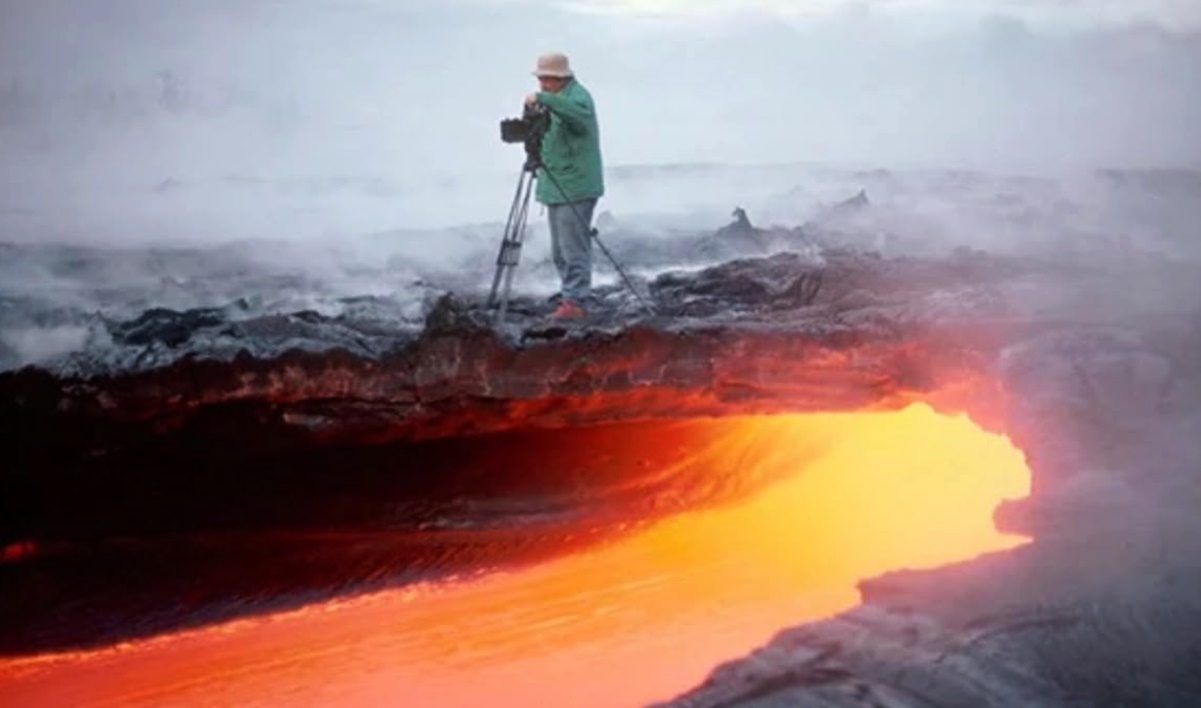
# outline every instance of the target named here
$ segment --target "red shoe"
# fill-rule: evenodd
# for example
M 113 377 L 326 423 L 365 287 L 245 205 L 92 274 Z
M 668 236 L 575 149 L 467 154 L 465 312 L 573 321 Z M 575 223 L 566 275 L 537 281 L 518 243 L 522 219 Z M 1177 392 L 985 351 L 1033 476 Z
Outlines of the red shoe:
M 579 319 L 584 317 L 588 314 L 584 309 L 572 302 L 563 299 L 551 315 L 551 318 L 556 320 L 573 319 Z

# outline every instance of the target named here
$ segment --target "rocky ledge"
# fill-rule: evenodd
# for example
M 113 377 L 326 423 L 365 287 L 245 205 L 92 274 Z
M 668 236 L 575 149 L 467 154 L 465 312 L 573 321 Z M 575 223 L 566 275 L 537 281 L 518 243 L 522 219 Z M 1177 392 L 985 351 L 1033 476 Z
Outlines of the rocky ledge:
M 446 295 L 430 299 L 425 321 L 408 327 L 378 304 L 332 317 L 306 311 L 238 319 L 230 308 L 184 311 L 150 310 L 134 320 L 110 324 L 111 346 L 78 353 L 52 366 L 0 374 L 0 421 L 14 434 L 7 453 L 22 464 L 102 455 L 149 438 L 193 432 L 248 453 L 269 446 L 416 440 L 507 429 L 758 411 L 848 410 L 963 397 L 962 388 L 995 387 L 994 367 L 1003 348 L 1047 330 L 1120 325 L 1128 336 L 1171 340 L 1182 325 L 1179 317 L 1116 312 L 1096 305 L 1098 298 L 1112 295 L 1112 273 L 960 250 L 944 259 L 882 259 L 861 253 L 830 251 L 816 259 L 787 252 L 686 272 L 670 272 L 638 285 L 655 308 L 652 316 L 623 288 L 603 288 L 588 320 L 565 324 L 547 320 L 548 303 L 515 297 L 506 327 L 494 328 L 482 297 Z

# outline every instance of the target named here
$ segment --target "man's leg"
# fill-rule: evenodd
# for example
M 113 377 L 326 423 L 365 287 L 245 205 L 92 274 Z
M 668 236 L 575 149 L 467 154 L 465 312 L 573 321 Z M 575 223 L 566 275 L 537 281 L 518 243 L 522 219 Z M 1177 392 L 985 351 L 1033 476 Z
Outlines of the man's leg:
M 561 282 L 565 279 L 567 266 L 561 245 L 564 229 L 571 225 L 564 220 L 564 212 L 568 218 L 573 218 L 565 205 L 549 205 L 547 209 L 547 215 L 551 238 L 552 259 L 560 278 Z
M 559 220 L 559 234 L 558 245 L 565 267 L 561 270 L 562 284 L 563 297 L 581 307 L 587 307 L 591 296 L 592 252 L 591 223 L 594 210 L 597 203 L 597 199 L 590 199 L 553 207 Z

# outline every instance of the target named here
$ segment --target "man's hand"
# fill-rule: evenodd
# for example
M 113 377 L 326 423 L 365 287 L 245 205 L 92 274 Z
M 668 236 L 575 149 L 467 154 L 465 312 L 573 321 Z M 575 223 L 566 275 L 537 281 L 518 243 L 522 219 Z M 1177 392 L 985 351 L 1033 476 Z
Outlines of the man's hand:
M 535 92 L 534 94 L 529 94 L 525 99 L 525 105 L 530 106 L 534 105 L 538 103 L 538 96 Z

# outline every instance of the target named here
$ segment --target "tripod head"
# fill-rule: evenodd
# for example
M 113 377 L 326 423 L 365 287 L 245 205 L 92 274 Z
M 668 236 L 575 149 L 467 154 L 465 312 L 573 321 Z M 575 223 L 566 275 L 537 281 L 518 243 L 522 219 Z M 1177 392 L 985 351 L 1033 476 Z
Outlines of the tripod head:
M 536 104 L 526 104 L 521 118 L 501 120 L 501 141 L 508 143 L 523 143 L 526 154 L 526 160 L 522 171 L 533 172 L 542 166 L 541 155 L 541 143 L 550 123 L 550 111 L 544 106 Z

